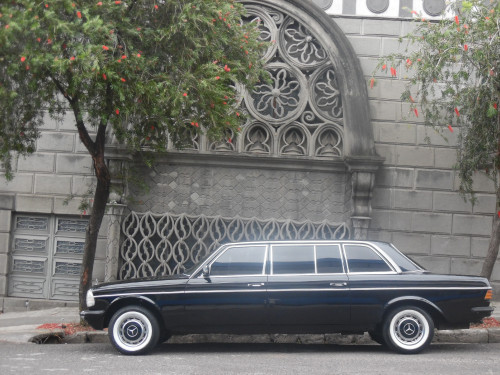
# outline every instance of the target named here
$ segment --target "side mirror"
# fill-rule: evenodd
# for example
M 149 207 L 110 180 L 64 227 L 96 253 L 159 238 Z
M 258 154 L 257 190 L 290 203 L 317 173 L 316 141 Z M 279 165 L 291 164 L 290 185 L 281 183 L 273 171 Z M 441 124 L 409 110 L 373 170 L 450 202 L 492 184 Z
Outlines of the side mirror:
M 210 276 L 210 269 L 208 265 L 205 265 L 202 270 L 202 274 L 204 278 L 209 278 Z

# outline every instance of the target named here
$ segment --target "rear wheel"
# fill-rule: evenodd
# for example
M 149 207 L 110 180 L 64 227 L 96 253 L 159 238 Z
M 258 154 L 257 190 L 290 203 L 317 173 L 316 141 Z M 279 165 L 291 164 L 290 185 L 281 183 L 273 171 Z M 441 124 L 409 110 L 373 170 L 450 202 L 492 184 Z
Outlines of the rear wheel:
M 127 306 L 117 311 L 113 316 L 110 322 L 108 332 L 111 341 L 117 350 L 124 354 L 142 354 L 148 352 L 157 344 L 159 337 L 159 325 L 157 320 L 153 314 L 148 310 L 140 306 Z
M 404 306 L 395 309 L 389 313 L 384 322 L 382 332 L 384 340 L 390 348 L 398 352 L 406 354 L 412 354 L 420 352 L 430 344 L 434 334 L 434 324 L 432 319 L 427 312 L 417 307 L 411 306 Z

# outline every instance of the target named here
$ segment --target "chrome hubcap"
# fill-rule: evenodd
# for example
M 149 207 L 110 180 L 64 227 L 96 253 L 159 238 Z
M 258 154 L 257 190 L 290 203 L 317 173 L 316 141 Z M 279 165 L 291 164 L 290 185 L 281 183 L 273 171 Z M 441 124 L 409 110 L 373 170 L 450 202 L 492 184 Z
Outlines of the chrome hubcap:
M 391 330 L 390 334 L 395 344 L 401 347 L 409 349 L 414 349 L 419 347 L 424 344 L 429 336 L 429 325 L 426 318 L 420 312 L 413 310 L 404 310 L 394 316 L 391 322 Z
M 145 347 L 151 339 L 152 333 L 152 326 L 146 316 L 139 312 L 130 311 L 123 314 L 117 319 L 113 328 L 113 335 L 117 344 L 122 348 L 128 351 L 137 351 Z

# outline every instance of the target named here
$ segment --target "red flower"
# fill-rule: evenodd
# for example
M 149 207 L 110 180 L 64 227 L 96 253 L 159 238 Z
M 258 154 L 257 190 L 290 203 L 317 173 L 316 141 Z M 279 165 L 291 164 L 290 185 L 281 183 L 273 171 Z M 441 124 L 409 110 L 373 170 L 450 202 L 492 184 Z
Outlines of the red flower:
M 414 110 L 414 112 L 417 118 L 418 116 L 419 118 L 418 110 L 416 107 Z
M 448 125 L 448 127 L 449 131 L 453 133 L 454 130 L 452 126 L 450 125 Z
M 102 49 L 107 51 L 108 49 L 109 51 L 109 47 L 108 47 L 104 45 L 103 44 Z
M 104 80 L 107 80 L 107 78 L 106 74 L 103 73 L 102 76 Z
M 5 29 L 9 29 L 10 25 L 7 24 L 5 27 Z
M 154 5 L 154 7 L 157 11 L 158 8 L 158 5 Z
M 460 115 L 458 108 L 454 107 L 456 108 L 454 110 L 457 116 L 461 116 Z
M 373 88 L 374 86 L 375 81 L 374 78 L 371 78 L 370 83 L 370 88 Z
M 126 82 L 126 79 L 122 78 L 121 79 L 122 82 Z
M 69 60 L 74 61 L 75 59 L 75 57 L 73 56 L 69 58 L 71 59 Z
M 140 59 L 141 55 L 140 52 L 139 54 L 138 52 L 137 57 L 139 57 Z
M 382 67 L 382 70 L 385 71 L 387 67 L 387 66 L 385 63 Z
M 464 46 L 464 50 L 467 51 L 468 51 L 468 46 L 466 43 Z
M 456 14 L 455 18 L 455 22 L 458 26 L 460 22 L 459 23 L 459 18 Z
M 224 69 L 226 72 L 230 72 L 231 69 L 226 65 L 225 64 Z
M 82 17 L 82 15 L 80 11 L 77 12 L 77 17 L 81 19 Z
M 186 97 L 187 97 L 188 94 L 187 93 L 183 93 L 183 96 Z
M 414 103 L 415 102 L 412 96 L 411 97 L 411 94 L 409 98 L 412 103 Z
M 46 6 L 44 7 L 49 8 L 49 5 L 47 4 L 44 5 Z
M 120 58 L 125 59 L 128 57 L 126 55 L 121 55 L 123 56 Z
M 102 6 L 102 2 L 101 1 L 97 3 L 98 6 Z
M 393 67 L 390 68 L 391 74 L 393 77 L 396 77 L 397 73 L 396 69 Z
M 115 1 L 115 5 L 116 3 L 117 5 L 121 4 L 121 1 Z
M 23 62 L 27 59 L 24 57 L 25 56 L 21 57 L 21 62 Z
M 216 76 L 215 79 L 218 80 L 221 78 L 218 76 Z
M 120 112 L 119 109 L 116 109 L 115 112 L 118 116 Z
M 497 103 L 494 103 L 493 105 L 494 109 L 497 109 L 498 107 Z

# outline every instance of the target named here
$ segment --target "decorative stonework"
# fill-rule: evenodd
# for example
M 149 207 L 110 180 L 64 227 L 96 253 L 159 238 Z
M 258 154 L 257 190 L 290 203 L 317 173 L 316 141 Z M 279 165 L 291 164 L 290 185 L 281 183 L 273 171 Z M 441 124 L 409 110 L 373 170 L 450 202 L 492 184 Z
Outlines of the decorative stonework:
M 390 1 L 388 0 L 366 0 L 366 5 L 368 9 L 374 13 L 382 13 L 386 11 L 388 9 Z
M 432 16 L 441 16 L 446 7 L 446 3 L 445 0 L 424 0 L 423 3 L 423 8 L 426 13 Z
M 125 237 L 120 250 L 120 257 L 123 264 L 119 271 L 119 279 L 131 279 L 140 277 L 157 276 L 182 273 L 224 243 L 244 241 L 267 240 L 320 239 L 328 240 L 349 238 L 349 228 L 343 223 L 338 223 L 303 221 L 301 222 L 289 220 L 283 221 L 273 219 L 265 220 L 238 217 L 226 218 L 220 216 L 210 217 L 203 215 L 198 216 L 144 213 L 131 212 L 124 220 L 122 226 L 122 231 Z

